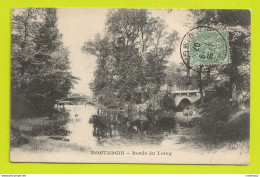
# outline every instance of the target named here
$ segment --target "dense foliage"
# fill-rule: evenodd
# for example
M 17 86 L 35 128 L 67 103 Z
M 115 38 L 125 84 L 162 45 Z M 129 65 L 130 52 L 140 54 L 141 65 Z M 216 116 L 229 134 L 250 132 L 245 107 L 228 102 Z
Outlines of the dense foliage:
M 221 92 L 220 94 L 226 93 L 235 102 L 239 102 L 238 96 L 242 94 L 249 96 L 250 90 L 250 52 L 251 34 L 250 30 L 251 26 L 250 17 L 250 10 L 191 10 L 192 17 L 194 21 L 194 26 L 209 26 L 219 31 L 228 31 L 228 39 L 229 48 L 231 63 L 226 65 L 221 65 L 209 66 L 205 68 L 209 72 L 196 74 L 201 77 L 197 79 L 203 83 L 200 86 L 204 89 L 212 90 L 216 91 L 217 90 Z M 204 78 L 203 75 L 207 75 Z
M 11 64 L 11 84 L 12 106 L 12 110 L 13 116 L 30 116 L 24 114 L 28 113 L 41 114 L 53 108 L 56 99 L 60 99 L 64 97 L 73 86 L 73 82 L 77 79 L 71 75 L 70 70 L 69 53 L 63 44 L 61 40 L 62 37 L 57 27 L 57 20 L 56 9 L 47 8 L 49 9 L 25 8 L 27 9 L 14 9 L 12 19 L 12 41 Z
M 166 30 L 166 24 L 162 19 L 153 17 L 151 15 L 147 10 L 141 9 L 120 9 L 116 10 L 110 10 L 107 15 L 106 26 L 106 31 L 104 35 L 97 34 L 95 40 L 86 42 L 82 49 L 83 52 L 97 56 L 97 66 L 91 88 L 94 94 L 98 99 L 99 102 L 109 107 L 121 105 L 121 103 L 140 103 L 148 99 L 153 94 L 159 91 L 160 88 L 165 82 L 167 58 L 171 55 L 174 50 L 174 44 L 177 39 L 177 35 L 176 31 L 169 33 Z

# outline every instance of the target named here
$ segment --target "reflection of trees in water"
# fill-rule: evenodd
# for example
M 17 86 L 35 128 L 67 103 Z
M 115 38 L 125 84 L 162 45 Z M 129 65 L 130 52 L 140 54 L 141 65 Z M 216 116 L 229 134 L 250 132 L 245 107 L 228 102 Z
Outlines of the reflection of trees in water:
M 116 112 L 102 111 L 98 110 L 98 114 L 94 115 L 90 118 L 89 123 L 93 125 L 94 129 L 93 132 L 93 136 L 100 140 L 117 136 L 124 137 L 131 140 L 135 135 L 142 136 L 148 135 L 147 136 L 159 134 L 166 131 L 170 132 L 174 131 L 174 128 L 176 124 L 176 120 L 172 117 L 168 117 L 164 114 L 160 112 L 153 112 L 149 114 L 130 114 L 133 116 L 127 116 L 122 112 Z

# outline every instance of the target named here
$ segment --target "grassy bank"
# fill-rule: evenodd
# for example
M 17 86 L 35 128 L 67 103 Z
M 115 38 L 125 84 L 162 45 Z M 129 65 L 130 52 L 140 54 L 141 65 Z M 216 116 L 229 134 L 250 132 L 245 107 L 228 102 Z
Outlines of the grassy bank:
M 52 116 L 37 117 L 21 118 L 12 118 L 11 123 L 11 133 L 10 138 L 11 148 L 14 147 L 19 147 L 25 144 L 29 144 L 31 140 L 32 139 L 37 136 L 41 136 L 60 137 L 60 138 L 69 134 L 69 133 L 64 127 L 69 120 L 69 114 L 63 110 L 60 111 L 54 110 L 52 114 L 51 113 Z
M 224 147 L 231 148 L 244 148 L 249 149 L 250 129 L 250 112 L 249 108 L 242 110 L 236 106 L 232 106 L 229 101 L 227 97 L 214 97 L 216 98 L 209 99 L 202 103 L 197 102 L 189 106 L 189 110 L 195 111 L 198 115 L 191 117 L 194 119 L 180 120 L 178 121 L 184 123 L 185 121 L 188 128 L 184 128 L 184 135 L 183 141 L 190 141 L 197 145 L 201 146 L 203 143 L 207 149 L 218 149 Z

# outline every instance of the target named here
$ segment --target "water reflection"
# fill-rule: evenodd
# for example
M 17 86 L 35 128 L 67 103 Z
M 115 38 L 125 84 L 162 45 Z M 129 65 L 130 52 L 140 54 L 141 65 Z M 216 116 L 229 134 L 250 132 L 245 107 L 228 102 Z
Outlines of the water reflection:
M 106 141 L 125 138 L 124 139 L 130 142 L 136 143 L 140 143 L 159 144 L 163 139 L 165 133 L 174 133 L 175 131 L 176 120 L 171 117 L 167 117 L 161 112 L 155 113 L 149 116 L 149 114 L 132 113 L 131 115 L 127 114 L 123 111 L 107 110 L 97 109 L 97 114 L 92 115 L 89 121 L 89 123 L 93 125 L 93 136 L 96 137 L 97 141 L 101 144 Z
M 66 105 L 66 111 L 67 109 L 70 115 L 70 120 L 68 123 L 66 128 L 71 132 L 67 137 L 68 138 L 70 142 L 75 143 L 81 145 L 87 145 L 91 147 L 95 147 L 96 145 L 96 140 L 93 136 L 92 131 L 93 133 L 93 126 L 89 124 L 89 118 L 96 112 L 96 108 L 92 106 L 88 105 Z
M 124 145 L 131 145 L 140 144 L 144 145 L 153 144 L 160 144 L 166 138 L 165 134 L 175 134 L 176 120 L 170 114 L 170 116 L 160 111 L 150 111 L 145 114 L 135 113 L 130 114 L 124 111 L 101 109 L 91 105 L 66 105 L 65 108 L 68 112 L 70 116 L 65 127 L 67 132 L 71 132 L 68 134 L 66 134 L 64 139 L 72 143 L 73 143 L 94 148 L 100 145 L 104 146 L 105 145 L 111 146 Z

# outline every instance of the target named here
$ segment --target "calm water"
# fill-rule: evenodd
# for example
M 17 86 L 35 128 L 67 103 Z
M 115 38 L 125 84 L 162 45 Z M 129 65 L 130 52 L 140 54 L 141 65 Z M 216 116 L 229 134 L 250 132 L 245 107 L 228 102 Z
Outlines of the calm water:
M 238 163 L 237 158 L 242 164 L 249 156 L 249 149 L 247 143 L 239 148 L 231 150 L 229 144 L 218 151 L 208 149 L 207 145 L 203 144 L 196 144 L 189 142 L 189 137 L 185 133 L 185 129 L 177 130 L 174 117 L 156 112 L 152 112 L 146 115 L 128 114 L 121 111 L 117 112 L 112 110 L 101 110 L 89 105 L 66 105 L 65 108 L 68 113 L 54 113 L 51 119 L 47 118 L 37 119 L 37 125 L 35 119 L 28 119 L 27 122 L 21 122 L 24 132 L 29 131 L 30 135 L 30 139 L 20 146 L 11 148 L 11 161 L 18 162 L 89 162 L 115 162 L 134 163 L 138 162 L 149 163 L 169 162 L 180 163 L 218 163 L 226 158 L 226 162 L 233 164 Z M 91 151 L 124 151 L 127 156 L 105 156 L 95 156 L 91 155 Z M 156 152 L 157 156 L 130 156 L 126 154 L 150 152 Z
M 91 147 L 93 148 L 97 146 L 110 146 L 133 145 L 157 145 L 161 144 L 171 136 L 177 134 L 174 131 L 175 123 L 175 119 L 164 119 L 158 118 L 159 116 L 155 114 L 151 115 L 155 117 L 153 117 L 142 114 L 131 114 L 131 116 L 126 113 L 121 111 L 107 110 L 102 110 L 90 105 L 66 105 L 65 108 L 68 111 L 70 119 L 64 127 L 69 133 L 66 137 L 67 141 L 81 145 Z
M 79 144 L 80 145 L 85 145 L 92 146 L 90 147 L 96 146 L 96 139 L 93 135 L 93 130 L 94 130 L 93 126 L 89 123 L 89 120 L 93 114 L 96 114 L 96 108 L 92 106 L 88 105 L 66 105 L 65 108 L 69 112 L 70 116 L 70 122 L 69 120 L 66 126 L 66 129 L 70 132 L 67 138 L 70 142 Z

